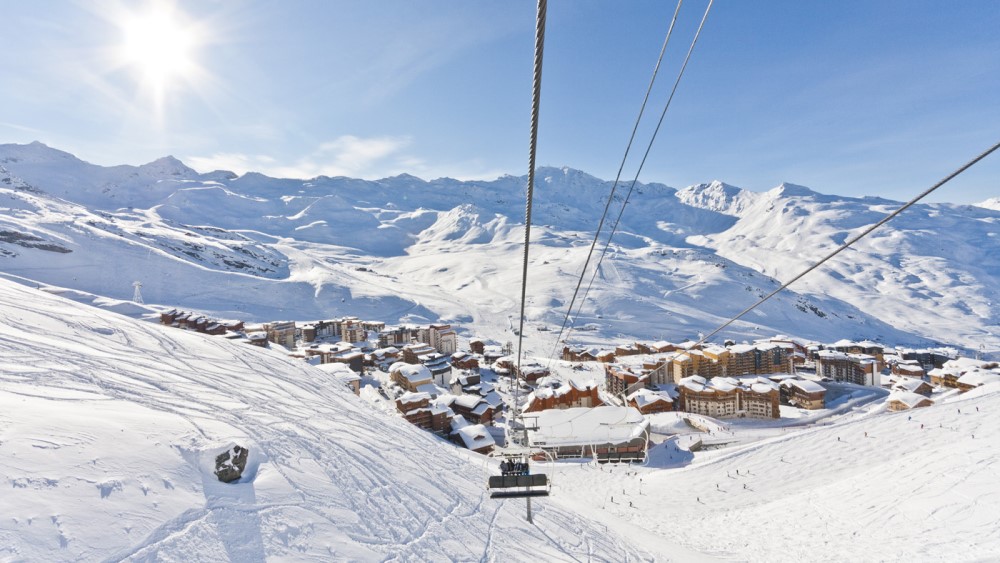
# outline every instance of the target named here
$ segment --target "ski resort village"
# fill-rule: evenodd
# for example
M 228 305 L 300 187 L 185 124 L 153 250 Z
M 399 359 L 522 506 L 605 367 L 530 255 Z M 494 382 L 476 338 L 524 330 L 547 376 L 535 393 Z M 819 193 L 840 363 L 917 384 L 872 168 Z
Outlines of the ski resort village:
M 800 2 L 545 0 L 503 2 L 102 0 L 4 3 L 0 137 L 0 563 L 103 562 L 843 563 L 1000 561 L 1000 2 Z
M 503 442 L 512 405 L 531 416 L 530 441 L 544 452 L 538 459 L 588 458 L 599 462 L 646 463 L 650 447 L 670 440 L 682 449 L 718 448 L 760 439 L 767 429 L 782 431 L 864 411 L 896 412 L 929 406 L 986 384 L 1000 384 L 1000 362 L 964 357 L 950 348 L 920 349 L 895 348 L 871 341 L 820 343 L 779 336 L 752 343 L 700 345 L 694 342 L 631 342 L 611 348 L 565 346 L 557 362 L 530 361 L 517 365 L 509 344 L 491 343 L 479 338 L 463 339 L 461 351 L 455 328 L 449 325 L 397 326 L 350 317 L 308 322 L 280 321 L 247 326 L 242 321 L 222 321 L 173 309 L 160 313 L 161 324 L 273 349 L 328 371 L 355 394 L 460 447 L 488 455 Z

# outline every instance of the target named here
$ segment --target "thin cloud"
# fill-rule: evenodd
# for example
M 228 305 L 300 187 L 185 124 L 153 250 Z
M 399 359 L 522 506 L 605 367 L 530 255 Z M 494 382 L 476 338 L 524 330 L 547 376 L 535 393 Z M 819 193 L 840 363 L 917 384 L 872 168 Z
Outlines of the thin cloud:
M 488 166 L 477 160 L 468 162 L 439 165 L 431 165 L 421 158 L 407 152 L 413 141 L 407 136 L 388 136 L 365 138 L 349 135 L 345 135 L 319 145 L 307 155 L 289 160 L 284 160 L 271 155 L 224 152 L 205 156 L 189 156 L 184 161 L 194 169 L 204 172 L 215 170 L 229 170 L 239 174 L 255 172 L 278 178 L 310 179 L 319 176 L 341 176 L 366 179 L 378 179 L 406 173 L 426 179 L 448 177 L 463 180 L 485 180 L 494 179 L 508 172 Z

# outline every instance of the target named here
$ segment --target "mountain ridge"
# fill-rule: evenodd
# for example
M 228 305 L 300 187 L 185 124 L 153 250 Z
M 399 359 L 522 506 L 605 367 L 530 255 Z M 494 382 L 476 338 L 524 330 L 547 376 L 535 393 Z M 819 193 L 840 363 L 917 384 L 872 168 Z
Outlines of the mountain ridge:
M 310 318 L 339 314 L 368 315 L 387 322 L 470 320 L 466 329 L 503 341 L 509 338 L 508 316 L 516 310 L 525 177 L 505 176 L 489 181 L 423 180 L 406 174 L 375 181 L 346 178 L 274 179 L 252 172 L 235 178 L 223 171 L 198 174 L 170 156 L 136 168 L 91 166 L 65 152 L 34 145 L 0 145 L 0 164 L 7 172 L 2 184 L 10 203 L 0 214 L 0 229 L 50 239 L 75 251 L 61 256 L 0 240 L 0 268 L 17 275 L 118 298 L 130 296 L 132 280 L 141 279 L 150 302 L 195 308 L 225 317 L 265 320 L 283 317 Z M 658 183 L 638 184 L 578 321 L 598 327 L 573 338 L 600 343 L 620 338 L 671 338 L 679 341 L 710 330 L 890 211 L 895 203 L 877 198 L 840 198 L 789 183 L 757 193 L 716 181 L 678 190 Z M 971 349 L 1000 350 L 1000 242 L 996 235 L 1000 213 L 989 208 L 943 204 L 919 204 L 816 274 L 810 276 L 730 329 L 728 336 L 740 340 L 768 331 L 815 339 L 866 338 L 920 344 L 943 343 Z M 541 167 L 538 172 L 532 247 L 535 304 L 529 307 L 529 324 L 560 325 L 612 184 L 571 168 Z M 616 215 L 625 193 L 618 193 L 610 211 Z M 551 348 L 539 333 L 535 351 Z

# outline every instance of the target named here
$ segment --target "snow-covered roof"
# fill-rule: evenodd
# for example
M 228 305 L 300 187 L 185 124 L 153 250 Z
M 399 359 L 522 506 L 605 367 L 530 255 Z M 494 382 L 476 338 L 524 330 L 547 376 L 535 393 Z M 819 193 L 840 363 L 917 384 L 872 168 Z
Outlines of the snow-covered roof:
M 549 409 L 530 414 L 537 422 L 537 430 L 529 430 L 529 439 L 532 445 L 545 446 L 610 443 L 622 443 L 645 435 L 649 425 L 644 416 L 637 410 L 631 407 L 602 406 L 591 408 Z
M 640 409 L 657 402 L 662 402 L 673 403 L 673 400 L 667 392 L 655 391 L 643 388 L 634 392 L 627 397 L 628 400 L 634 402 Z
M 486 447 L 495 446 L 495 441 L 484 425 L 480 424 L 468 425 L 457 429 L 455 432 L 462 441 L 466 448 L 473 450 L 480 449 Z
M 996 382 L 1000 382 L 1000 372 L 983 370 L 976 369 L 968 372 L 959 377 L 957 382 L 964 385 L 974 386 L 978 386 Z
M 432 380 L 432 375 L 429 369 L 425 366 L 421 364 L 410 364 L 403 362 L 395 362 L 390 367 L 390 373 L 397 373 L 411 383 L 415 383 L 423 381 L 428 381 Z
M 902 377 L 894 384 L 893 389 L 911 392 L 915 392 L 917 389 L 927 384 L 921 380 L 907 377 Z
M 406 392 L 397 399 L 404 404 L 408 404 L 417 403 L 424 401 L 428 401 L 432 398 L 428 393 L 418 392 Z
M 424 383 L 426 384 L 417 385 L 416 388 L 418 392 L 425 393 L 432 397 L 436 397 L 440 394 L 440 390 L 435 384 L 431 383 Z
M 483 401 L 482 397 L 478 395 L 463 394 L 455 396 L 453 403 L 465 409 L 472 409 L 474 408 Z
M 887 400 L 891 402 L 894 401 L 899 401 L 911 408 L 912 408 L 918 405 L 922 402 L 927 401 L 931 403 L 934 402 L 922 395 L 916 393 L 905 391 L 895 391 L 889 395 Z
M 784 386 L 793 386 L 807 393 L 812 393 L 825 392 L 825 388 L 820 385 L 820 384 L 813 381 L 800 379 L 785 379 L 780 384 Z

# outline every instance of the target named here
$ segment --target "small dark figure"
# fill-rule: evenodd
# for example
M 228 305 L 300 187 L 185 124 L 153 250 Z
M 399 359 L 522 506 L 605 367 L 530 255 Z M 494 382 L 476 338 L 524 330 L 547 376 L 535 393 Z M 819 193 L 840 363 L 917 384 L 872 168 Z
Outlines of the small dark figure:
M 868 437 L 868 433 L 866 432 L 864 432 L 864 436 L 867 438 Z
M 745 489 L 747 489 L 747 486 L 744 482 L 743 487 Z

